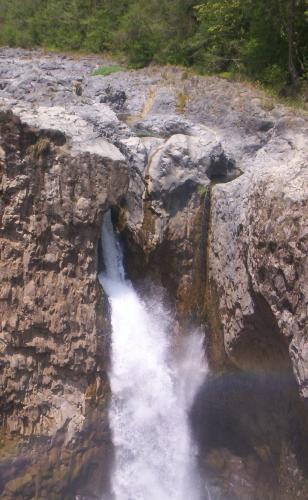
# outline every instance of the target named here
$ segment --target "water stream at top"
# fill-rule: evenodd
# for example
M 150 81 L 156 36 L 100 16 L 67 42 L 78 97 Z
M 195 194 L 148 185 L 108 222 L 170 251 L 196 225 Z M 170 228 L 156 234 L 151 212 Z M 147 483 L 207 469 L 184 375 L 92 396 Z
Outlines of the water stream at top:
M 110 211 L 105 215 L 102 231 L 102 242 L 105 270 L 100 276 L 100 281 L 110 300 L 112 325 L 112 343 L 110 380 L 112 394 L 109 416 L 115 454 L 115 460 L 111 481 L 113 500 L 200 500 L 200 488 L 196 464 L 196 449 L 190 434 L 187 413 L 200 383 L 205 373 L 205 365 L 203 360 L 201 336 L 196 332 L 183 339 L 182 354 L 175 359 L 172 352 L 171 317 L 164 307 L 159 296 L 155 301 L 144 299 L 138 296 L 131 283 L 125 279 L 121 249 L 113 229 Z

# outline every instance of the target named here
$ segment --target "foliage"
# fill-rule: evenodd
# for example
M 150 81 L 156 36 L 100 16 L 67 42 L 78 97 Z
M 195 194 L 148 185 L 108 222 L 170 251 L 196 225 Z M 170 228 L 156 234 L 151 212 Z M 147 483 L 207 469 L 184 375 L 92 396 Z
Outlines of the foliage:
M 154 62 L 161 64 L 179 64 L 193 67 L 203 73 L 240 74 L 280 90 L 289 84 L 308 79 L 308 0 L 115 0 L 22 0 L 0 0 L 0 44 L 25 47 L 42 46 L 54 49 L 69 50 L 84 50 L 99 53 L 105 51 L 125 54 L 131 66 L 140 67 Z
M 115 65 L 111 66 L 105 66 L 101 67 L 94 71 L 93 76 L 107 76 L 111 74 L 117 72 L 125 70 L 121 66 Z
M 199 27 L 193 41 L 195 45 L 194 56 L 197 64 L 204 64 L 206 71 L 237 71 L 267 84 L 275 86 L 282 86 L 288 82 L 288 49 L 288 25 L 290 21 L 289 3 L 293 0 L 228 0 L 212 1 L 208 0 L 196 8 Z M 303 74 L 307 67 L 308 35 L 308 28 L 304 13 L 308 4 L 307 0 L 295 0 L 294 38 L 292 42 L 292 49 L 296 67 L 299 74 Z

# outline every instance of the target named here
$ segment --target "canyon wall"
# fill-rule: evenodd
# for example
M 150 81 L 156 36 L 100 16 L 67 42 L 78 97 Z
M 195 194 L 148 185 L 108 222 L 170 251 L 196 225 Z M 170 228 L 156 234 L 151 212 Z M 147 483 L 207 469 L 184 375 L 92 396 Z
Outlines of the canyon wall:
M 267 354 L 275 356 L 271 349 L 275 350 L 274 332 L 288 349 L 301 394 L 304 398 L 308 398 L 308 367 L 307 306 L 307 208 L 307 155 L 303 147 L 308 128 L 304 120 L 297 119 L 289 122 L 288 139 L 280 132 L 282 123 L 276 126 L 276 150 L 271 143 L 265 150 L 256 153 L 248 174 L 230 184 L 213 187 L 211 216 L 212 226 L 209 247 L 209 279 L 219 298 L 219 315 L 222 325 L 226 352 L 235 363 L 244 368 L 251 363 L 256 369 L 268 366 Z M 254 346 L 258 352 L 254 359 Z
M 107 373 L 109 355 L 110 327 L 108 305 L 97 280 L 98 258 L 97 250 L 103 213 L 126 192 L 128 184 L 127 166 L 119 150 L 100 147 L 99 154 L 73 152 L 62 132 L 35 128 L 21 122 L 20 118 L 9 111 L 0 111 L 0 173 L 1 177 L 0 226 L 0 268 L 1 356 L 0 395 L 1 423 L 6 435 L 2 436 L 0 475 L 1 498 L 33 498 L 39 494 L 41 498 L 64 498 L 67 493 L 67 486 L 92 479 L 100 489 L 108 476 L 100 471 L 102 456 L 106 462 L 110 446 L 107 413 L 109 393 Z
M 101 264 L 98 246 L 103 212 L 112 206 L 113 220 L 122 238 L 126 272 L 140 290 L 154 282 L 168 290 L 168 301 L 177 313 L 173 332 L 183 335 L 192 325 L 203 328 L 211 373 L 200 390 L 190 416 L 200 450 L 200 462 L 215 498 L 287 500 L 307 497 L 308 458 L 304 440 L 307 435 L 307 286 L 307 116 L 270 101 L 265 95 L 250 86 L 225 80 L 188 75 L 178 68 L 150 68 L 107 76 L 90 76 L 94 69 L 106 62 L 95 58 L 75 58 L 2 48 L 0 52 L 0 166 L 1 170 L 0 235 L 1 384 L 0 411 L 2 429 L 0 452 L 0 486 L 2 498 L 74 498 L 76 494 L 91 500 L 108 484 L 108 467 L 112 458 L 107 413 L 109 390 L 107 375 L 110 334 L 109 307 L 96 279 Z

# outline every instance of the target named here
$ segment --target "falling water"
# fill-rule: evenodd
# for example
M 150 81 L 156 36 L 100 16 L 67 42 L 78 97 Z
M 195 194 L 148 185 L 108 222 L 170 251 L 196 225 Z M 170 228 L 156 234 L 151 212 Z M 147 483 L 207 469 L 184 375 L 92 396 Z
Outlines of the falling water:
M 141 299 L 135 291 L 131 283 L 125 280 L 121 250 L 113 230 L 110 213 L 106 213 L 102 230 L 102 241 L 105 270 L 100 276 L 101 283 L 110 300 L 112 317 L 112 366 L 110 374 L 112 397 L 109 415 L 115 453 L 115 462 L 112 477 L 112 495 L 115 500 L 194 500 L 200 499 L 196 462 L 196 450 L 190 435 L 187 413 L 204 373 L 202 358 L 201 336 L 196 333 L 185 339 L 185 347 L 175 361 L 172 351 L 171 318 L 158 298 L 154 301 Z

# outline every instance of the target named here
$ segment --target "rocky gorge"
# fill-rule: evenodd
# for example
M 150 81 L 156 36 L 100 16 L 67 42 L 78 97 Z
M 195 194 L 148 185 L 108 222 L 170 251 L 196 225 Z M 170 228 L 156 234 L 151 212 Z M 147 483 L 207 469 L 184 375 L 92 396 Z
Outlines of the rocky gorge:
M 100 249 L 102 215 L 111 208 L 113 221 L 122 240 L 126 273 L 139 291 L 151 286 L 163 287 L 174 314 L 174 336 L 183 337 L 192 324 L 202 327 L 210 372 L 199 391 L 190 412 L 192 430 L 199 447 L 200 468 L 208 483 L 208 499 L 305 499 L 308 493 L 308 419 L 307 244 L 307 210 L 308 116 L 284 107 L 250 85 L 212 77 L 201 77 L 173 67 L 118 72 L 105 77 L 92 74 L 98 67 L 113 64 L 96 57 L 78 57 L 4 48 L 0 50 L 0 320 L 0 493 L 2 499 L 95 499 L 108 489 L 113 452 L 108 419 L 110 346 L 111 323 L 109 303 L 97 280 L 97 273 L 104 265 Z

